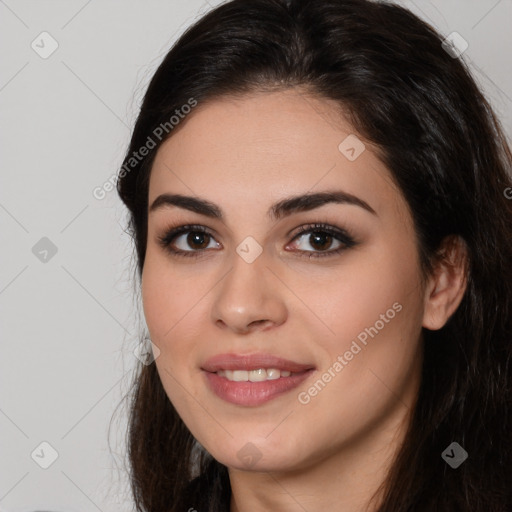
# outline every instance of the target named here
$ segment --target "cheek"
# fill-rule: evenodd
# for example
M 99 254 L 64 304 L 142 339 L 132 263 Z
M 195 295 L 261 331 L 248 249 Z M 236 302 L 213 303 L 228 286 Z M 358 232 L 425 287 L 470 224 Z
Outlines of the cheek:
M 360 315 L 357 319 L 346 316 L 340 317 L 334 328 L 341 333 L 344 329 L 347 334 L 339 336 L 327 345 L 323 340 L 326 355 L 315 379 L 309 382 L 307 386 L 297 390 L 297 405 L 295 417 L 304 443 L 303 450 L 313 452 L 319 449 L 333 450 L 337 447 L 352 445 L 363 432 L 367 432 L 379 425 L 391 432 L 398 424 L 403 413 L 412 408 L 421 370 L 420 343 L 421 324 L 418 309 L 414 304 L 396 301 L 387 310 L 385 305 L 375 308 L 375 314 L 370 311 L 365 312 L 366 320 Z M 277 442 L 284 442 L 284 439 L 272 439 Z
M 160 349 L 160 355 L 156 360 L 156 364 L 169 397 L 176 394 L 177 382 L 183 382 L 195 379 L 198 341 L 206 338 L 202 334 L 207 318 L 207 313 L 200 299 L 207 293 L 208 279 L 200 280 L 190 272 L 176 270 L 177 266 L 169 263 L 163 255 L 148 253 L 142 275 L 141 289 L 144 315 L 152 342 Z
M 151 340 L 159 348 L 160 353 L 155 362 L 160 379 L 167 395 L 184 420 L 201 412 L 194 409 L 194 404 L 190 401 L 191 385 L 190 381 L 192 368 L 192 364 L 190 347 L 194 345 L 194 340 L 198 335 L 191 327 L 197 323 L 193 320 L 193 314 L 198 312 L 192 307 L 197 300 L 193 287 L 188 286 L 164 259 L 157 255 L 151 254 L 148 250 L 142 275 L 141 290 L 144 314 Z
M 406 316 L 402 313 L 398 315 L 392 304 L 397 303 L 407 310 L 407 315 L 413 315 L 416 322 L 421 306 L 422 295 L 416 253 L 413 244 L 401 245 L 399 251 L 393 243 L 385 243 L 381 240 L 359 251 L 348 252 L 343 256 L 340 264 L 329 268 L 311 266 L 310 272 L 290 273 L 285 276 L 285 280 L 292 283 L 294 292 L 309 309 L 306 315 L 294 320 L 300 323 L 308 322 L 312 336 L 332 354 L 344 349 L 348 350 L 350 343 L 357 335 L 377 322 L 379 330 L 389 331 L 389 325 L 400 323 L 401 319 L 395 320 L 395 316 Z M 381 314 L 386 317 L 381 320 Z
M 173 268 L 166 259 L 148 248 L 142 275 L 141 287 L 142 299 L 144 314 L 153 342 L 164 345 L 166 344 L 166 340 L 171 339 L 176 328 L 186 311 L 192 309 L 194 296 L 193 287 L 187 286 L 183 279 Z
M 369 251 L 363 255 L 356 255 L 347 264 L 348 271 L 342 269 L 336 278 L 324 282 L 324 287 L 313 286 L 311 282 L 304 284 L 304 292 L 308 291 L 308 304 L 321 313 L 322 320 L 329 326 L 330 335 L 316 337 L 317 344 L 323 348 L 322 363 L 318 378 L 322 380 L 315 388 L 303 389 L 307 396 L 303 396 L 305 402 L 310 399 L 311 411 L 316 410 L 319 416 L 330 404 L 341 414 L 350 410 L 356 411 L 354 416 L 368 414 L 374 409 L 377 414 L 378 403 L 382 403 L 405 390 L 412 370 L 416 369 L 420 350 L 421 322 L 423 313 L 422 290 L 415 249 L 412 245 L 396 250 L 392 244 L 386 246 L 382 244 L 373 251 Z

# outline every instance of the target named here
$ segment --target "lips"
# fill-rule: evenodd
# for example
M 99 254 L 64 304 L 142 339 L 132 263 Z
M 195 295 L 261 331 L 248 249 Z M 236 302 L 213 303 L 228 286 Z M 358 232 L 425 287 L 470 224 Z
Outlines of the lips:
M 202 369 L 208 372 L 216 373 L 221 370 L 243 370 L 247 371 L 272 368 L 282 371 L 288 371 L 292 373 L 298 373 L 307 370 L 313 369 L 315 365 L 307 364 L 303 364 L 289 360 L 267 354 L 238 355 L 236 354 L 219 354 L 209 359 L 202 365 Z
M 207 360 L 202 366 L 208 387 L 221 399 L 233 404 L 245 406 L 256 406 L 261 405 L 290 391 L 298 386 L 314 372 L 314 366 L 310 364 L 304 364 L 274 356 L 266 354 L 241 355 L 233 354 L 220 354 Z

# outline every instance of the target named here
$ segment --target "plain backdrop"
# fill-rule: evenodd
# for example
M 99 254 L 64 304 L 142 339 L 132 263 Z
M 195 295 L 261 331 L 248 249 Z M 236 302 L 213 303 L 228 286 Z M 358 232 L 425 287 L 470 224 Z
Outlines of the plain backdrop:
M 93 190 L 107 182 L 119 169 L 147 82 L 169 48 L 188 25 L 219 2 L 200 0 L 0 0 L 1 73 L 0 78 L 1 140 L 0 220 L 1 224 L 0 306 L 1 324 L 0 389 L 0 511 L 16 512 L 47 510 L 73 512 L 133 510 L 123 466 L 126 420 L 122 407 L 111 424 L 111 417 L 129 386 L 133 369 L 138 362 L 133 352 L 138 344 L 140 312 L 138 297 L 134 295 L 132 245 L 124 230 L 127 215 L 114 190 L 100 200 L 93 197 Z M 445 36 L 457 31 L 469 45 L 463 56 L 499 115 L 510 138 L 512 131 L 512 0 L 419 0 L 401 2 L 433 25 Z

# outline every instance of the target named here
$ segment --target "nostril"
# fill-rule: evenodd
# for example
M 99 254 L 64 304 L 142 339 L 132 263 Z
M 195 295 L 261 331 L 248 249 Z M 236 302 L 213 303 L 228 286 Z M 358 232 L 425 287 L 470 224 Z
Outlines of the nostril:
M 265 320 L 260 320 L 251 322 L 248 326 L 248 328 L 252 328 L 254 326 L 262 326 L 260 325 L 266 326 L 265 324 L 271 325 L 271 321 L 269 320 L 263 319 Z

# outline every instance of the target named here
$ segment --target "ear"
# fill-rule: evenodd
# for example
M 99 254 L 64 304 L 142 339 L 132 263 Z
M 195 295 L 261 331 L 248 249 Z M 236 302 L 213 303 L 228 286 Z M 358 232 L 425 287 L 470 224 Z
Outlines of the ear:
M 441 329 L 458 307 L 466 290 L 468 257 L 467 247 L 462 237 L 451 235 L 443 240 L 433 272 L 429 279 L 425 289 L 423 327 L 432 330 Z

